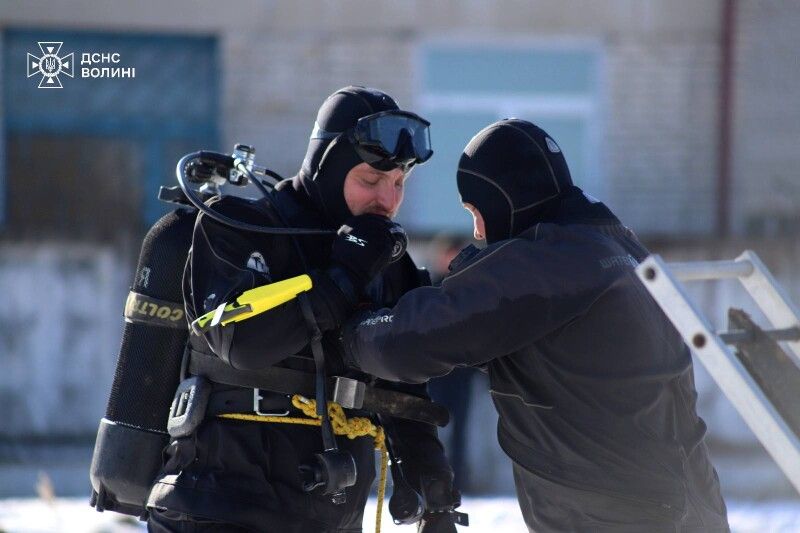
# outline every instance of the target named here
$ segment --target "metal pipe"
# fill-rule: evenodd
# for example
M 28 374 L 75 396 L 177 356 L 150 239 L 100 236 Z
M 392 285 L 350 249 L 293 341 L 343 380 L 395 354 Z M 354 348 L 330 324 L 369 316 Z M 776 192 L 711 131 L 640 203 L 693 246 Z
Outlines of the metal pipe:
M 719 84 L 718 119 L 719 140 L 718 155 L 718 171 L 716 189 L 717 194 L 716 217 L 716 232 L 719 237 L 726 237 L 730 232 L 731 143 L 733 104 L 733 92 L 735 29 L 736 0 L 722 0 L 721 7 L 720 50 L 721 50 Z
M 691 281 L 736 278 L 748 277 L 754 270 L 754 265 L 749 261 L 744 260 L 736 261 L 729 260 L 727 261 L 711 261 L 676 263 L 669 263 L 667 266 L 672 274 L 682 281 Z

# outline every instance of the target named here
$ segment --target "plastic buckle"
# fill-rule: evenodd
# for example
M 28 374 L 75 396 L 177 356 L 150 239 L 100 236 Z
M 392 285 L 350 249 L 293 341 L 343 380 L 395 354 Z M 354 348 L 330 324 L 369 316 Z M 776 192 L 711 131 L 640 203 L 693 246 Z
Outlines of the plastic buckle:
M 353 409 L 361 409 L 363 405 L 366 385 L 362 382 L 354 379 L 338 376 L 334 376 L 335 383 L 332 400 L 344 408 Z
M 204 419 L 212 387 L 209 381 L 201 376 L 193 376 L 180 382 L 173 398 L 167 423 L 168 434 L 173 437 L 184 437 L 192 434 Z
M 469 517 L 467 513 L 464 513 L 453 510 L 451 513 L 453 517 L 455 523 L 462 526 L 467 527 L 469 526 Z
M 261 416 L 275 416 L 280 417 L 289 415 L 290 411 L 291 410 L 287 410 L 283 413 L 275 412 L 262 412 L 260 409 L 260 404 L 263 399 L 260 392 L 260 388 L 253 388 L 253 410 L 256 415 Z

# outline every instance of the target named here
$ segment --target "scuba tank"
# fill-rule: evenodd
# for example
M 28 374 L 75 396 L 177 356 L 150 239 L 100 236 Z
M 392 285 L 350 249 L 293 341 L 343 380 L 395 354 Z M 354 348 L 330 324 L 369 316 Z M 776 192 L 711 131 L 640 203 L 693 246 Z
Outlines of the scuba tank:
M 182 358 L 188 336 L 188 328 L 184 314 L 181 280 L 191 241 L 197 211 L 177 208 L 157 221 L 144 238 L 134 280 L 125 308 L 125 325 L 114 378 L 104 418 L 100 422 L 90 470 L 90 477 L 93 489 L 91 504 L 99 511 L 109 510 L 142 517 L 146 516 L 144 504 L 154 479 L 161 465 L 161 451 L 168 443 L 167 418 L 174 392 L 180 380 Z
M 169 442 L 168 417 L 175 392 L 185 372 L 182 367 L 189 333 L 183 305 L 182 277 L 189 250 L 198 209 L 216 218 L 224 218 L 205 205 L 204 201 L 219 193 L 219 186 L 225 184 L 241 186 L 253 183 L 265 195 L 269 194 L 265 186 L 272 186 L 283 178 L 271 170 L 254 165 L 254 148 L 237 144 L 232 155 L 209 152 L 190 153 L 178 163 L 177 176 L 180 187 L 161 187 L 159 199 L 183 206 L 165 215 L 153 225 L 144 238 L 132 286 L 125 305 L 125 325 L 114 378 L 104 418 L 100 421 L 90 468 L 92 495 L 90 504 L 99 511 L 109 510 L 147 519 L 146 500 L 161 465 L 162 452 Z M 265 232 L 312 233 L 314 230 L 258 228 Z M 239 222 L 238 227 L 250 229 L 246 224 Z M 199 187 L 199 194 L 189 186 Z

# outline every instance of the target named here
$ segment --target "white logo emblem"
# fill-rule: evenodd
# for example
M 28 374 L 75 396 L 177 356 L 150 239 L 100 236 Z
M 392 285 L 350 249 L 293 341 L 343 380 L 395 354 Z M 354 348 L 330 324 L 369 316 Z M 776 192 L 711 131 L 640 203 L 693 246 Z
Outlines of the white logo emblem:
M 61 57 L 59 56 L 59 52 L 64 42 L 37 42 L 42 54 L 40 58 L 30 53 L 27 54 L 27 77 L 29 78 L 38 74 L 42 75 L 38 88 L 63 88 L 58 75 L 63 74 L 70 77 L 74 77 L 74 52 Z
M 367 243 L 367 241 L 363 239 L 356 237 L 351 234 L 346 234 L 345 239 L 349 242 L 351 242 L 359 246 L 364 247 Z
M 549 149 L 552 153 L 559 153 L 560 149 L 558 145 L 549 137 L 545 137 L 546 143 Z
M 138 282 L 138 286 L 144 288 L 148 288 L 151 269 L 148 267 L 143 267 L 139 273 Z
M 383 323 L 393 323 L 393 315 L 382 315 L 380 316 L 373 317 L 362 321 L 358 326 L 366 326 L 364 327 L 373 326 Z
M 246 266 L 250 269 L 261 273 L 267 275 L 269 274 L 269 270 L 267 266 L 264 258 L 262 254 L 257 251 L 253 251 L 249 257 Z

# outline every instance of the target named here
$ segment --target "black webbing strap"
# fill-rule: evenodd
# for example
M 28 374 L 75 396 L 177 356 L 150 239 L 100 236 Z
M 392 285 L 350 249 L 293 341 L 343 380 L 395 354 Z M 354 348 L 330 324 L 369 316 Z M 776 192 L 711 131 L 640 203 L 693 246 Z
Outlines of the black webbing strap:
M 308 398 L 316 397 L 315 375 L 307 372 L 274 366 L 263 370 L 238 370 L 227 364 L 216 356 L 190 350 L 188 369 L 189 374 L 204 376 L 211 381 L 226 385 L 261 389 L 287 395 L 299 394 Z M 413 420 L 443 427 L 449 422 L 449 413 L 446 408 L 429 400 L 401 392 L 367 386 L 364 395 L 362 410 L 405 419 Z M 333 390 L 335 378 L 328 378 L 326 385 L 326 390 Z
M 310 303 L 306 294 L 302 293 L 296 297 L 312 337 L 310 343 L 315 363 L 315 395 L 317 416 L 321 417 L 321 430 L 324 448 L 326 450 L 337 450 L 337 445 L 327 409 L 327 400 L 328 396 L 326 388 L 325 360 L 321 342 L 322 334 L 319 328 Z

